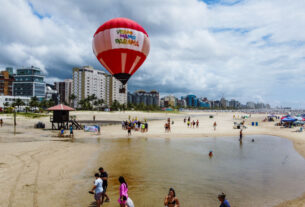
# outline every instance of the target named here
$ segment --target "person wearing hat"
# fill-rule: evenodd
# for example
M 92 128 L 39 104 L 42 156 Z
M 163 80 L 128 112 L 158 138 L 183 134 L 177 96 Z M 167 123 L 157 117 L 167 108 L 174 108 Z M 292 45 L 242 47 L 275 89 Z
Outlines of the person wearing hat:
M 218 195 L 218 199 L 221 203 L 220 207 L 231 207 L 228 201 L 227 199 L 226 201 L 226 196 L 222 191 L 222 193 Z

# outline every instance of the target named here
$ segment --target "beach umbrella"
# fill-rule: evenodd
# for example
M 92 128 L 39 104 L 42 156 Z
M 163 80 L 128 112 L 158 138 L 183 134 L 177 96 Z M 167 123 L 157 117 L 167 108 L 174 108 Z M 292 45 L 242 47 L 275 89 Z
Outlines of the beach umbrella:
M 303 121 L 304 118 L 300 117 L 296 117 L 294 118 L 298 121 Z
M 292 117 L 287 117 L 285 118 L 284 118 L 280 121 L 285 122 L 293 122 L 297 120 L 298 119 L 296 119 Z

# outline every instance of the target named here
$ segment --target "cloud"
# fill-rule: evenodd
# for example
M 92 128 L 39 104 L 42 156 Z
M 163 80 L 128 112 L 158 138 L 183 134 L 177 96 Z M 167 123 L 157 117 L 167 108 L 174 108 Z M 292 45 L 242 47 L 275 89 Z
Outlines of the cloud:
M 163 94 L 173 94 L 178 96 L 190 93 L 214 99 L 219 98 L 223 95 L 228 98 L 236 98 L 243 102 L 250 101 L 264 101 L 273 104 L 283 103 L 297 107 L 305 107 L 297 103 L 305 103 L 304 98 L 300 95 L 305 88 L 305 49 L 305 16 L 304 12 L 305 2 L 301 0 L 292 1 L 274 0 L 269 1 L 253 0 L 209 0 L 199 1 L 195 0 L 181 1 L 176 0 L 160 1 L 136 0 L 128 1 L 108 0 L 76 1 L 66 0 L 57 1 L 23 0 L 0 0 L 0 25 L 2 32 L 0 39 L 0 67 L 35 65 L 45 70 L 50 81 L 72 77 L 72 68 L 76 66 L 91 65 L 97 68 L 102 68 L 92 53 L 91 43 L 93 34 L 102 23 L 112 18 L 121 16 L 133 19 L 141 24 L 145 28 L 149 35 L 151 43 L 151 51 L 146 61 L 129 81 L 129 89 L 133 90 L 140 89 L 152 90 L 157 89 Z M 283 92 L 289 93 L 290 102 Z

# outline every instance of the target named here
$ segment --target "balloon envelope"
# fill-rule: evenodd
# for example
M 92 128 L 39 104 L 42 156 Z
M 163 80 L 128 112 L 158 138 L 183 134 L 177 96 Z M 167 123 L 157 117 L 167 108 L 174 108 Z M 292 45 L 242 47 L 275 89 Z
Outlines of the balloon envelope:
M 149 40 L 148 35 L 144 29 L 139 24 L 132 20 L 125 18 L 116 18 L 110 20 L 106 22 L 98 28 L 94 35 L 93 40 L 93 51 L 100 63 L 113 75 L 124 84 L 126 84 L 128 80 L 138 69 L 143 63 L 148 55 L 150 48 L 150 44 Z

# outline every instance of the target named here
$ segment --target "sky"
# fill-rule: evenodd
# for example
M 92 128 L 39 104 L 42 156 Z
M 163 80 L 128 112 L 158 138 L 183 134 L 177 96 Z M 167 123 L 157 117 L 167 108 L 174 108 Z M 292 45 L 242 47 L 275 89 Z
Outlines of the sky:
M 148 33 L 151 45 L 150 53 L 145 62 L 129 81 L 128 89 L 132 91 L 139 89 L 150 90 L 157 90 L 163 95 L 171 94 L 178 97 L 188 94 L 193 94 L 211 99 L 219 99 L 223 96 L 228 99 L 237 99 L 244 103 L 248 101 L 269 103 L 273 106 L 290 106 L 294 108 L 305 108 L 305 0 L 194 0 L 92 0 L 88 1 L 78 0 L 0 0 L 0 69 L 10 66 L 15 68 L 34 65 L 41 68 L 47 76 L 46 81 L 50 83 L 72 77 L 72 68 L 90 65 L 98 69 L 105 70 L 97 60 L 92 51 L 92 39 L 96 29 L 106 21 L 116 17 L 127 17 L 139 23 Z

